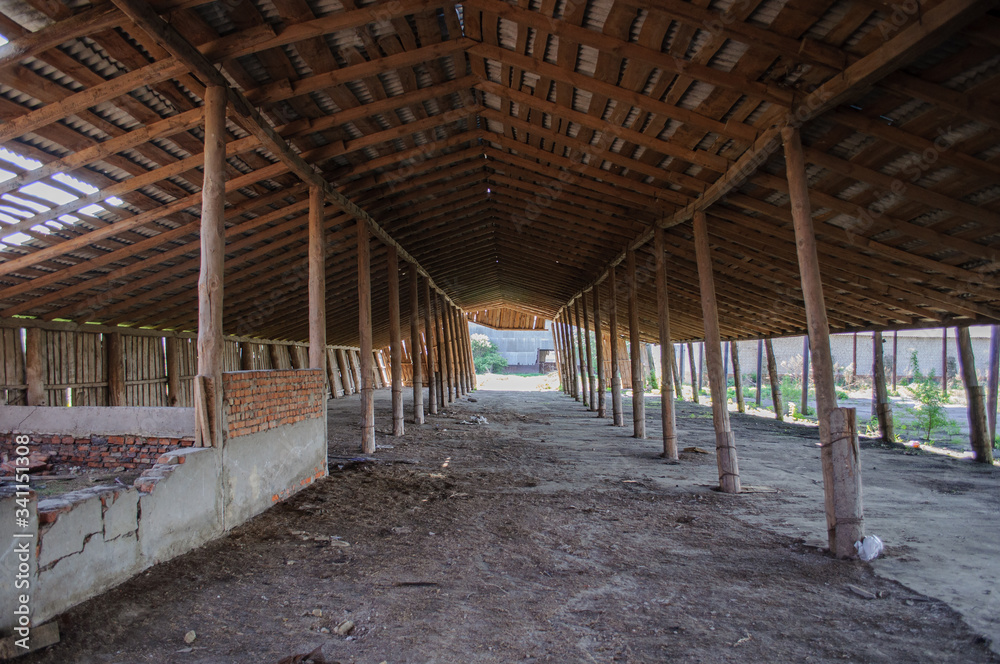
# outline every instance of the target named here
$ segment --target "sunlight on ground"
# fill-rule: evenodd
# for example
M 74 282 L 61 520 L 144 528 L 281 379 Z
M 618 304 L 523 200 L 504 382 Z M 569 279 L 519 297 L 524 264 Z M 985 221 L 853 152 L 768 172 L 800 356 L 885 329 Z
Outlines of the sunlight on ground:
M 557 390 L 559 386 L 559 377 L 557 371 L 546 375 L 534 375 L 528 376 L 493 374 L 477 374 L 477 384 L 479 390 L 492 391 L 546 391 Z

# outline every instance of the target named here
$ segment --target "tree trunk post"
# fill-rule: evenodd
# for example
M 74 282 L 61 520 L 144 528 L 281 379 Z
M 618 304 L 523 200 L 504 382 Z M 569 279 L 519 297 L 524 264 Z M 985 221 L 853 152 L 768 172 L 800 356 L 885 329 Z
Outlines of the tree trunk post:
M 894 442 L 895 438 L 894 434 L 891 402 L 889 400 L 886 386 L 884 362 L 883 347 L 884 340 L 880 331 L 875 331 L 873 335 L 873 381 L 876 404 L 876 414 L 879 426 L 881 440 L 888 443 Z
M 941 371 L 942 381 L 942 392 L 945 397 L 947 397 L 948 391 L 948 377 L 947 354 L 948 339 L 947 330 L 947 326 L 942 329 L 942 367 Z
M 694 344 L 689 341 L 687 345 L 690 368 L 692 393 L 693 395 L 692 403 L 699 404 L 699 384 L 697 366 L 695 357 Z
M 240 360 L 240 371 L 248 371 L 253 369 L 253 345 L 249 342 L 238 342 L 238 348 Z
M 602 418 L 606 417 L 606 401 L 607 381 L 604 363 L 604 357 L 601 303 L 599 286 L 594 286 L 592 290 L 594 317 L 597 391 L 597 417 Z
M 223 332 L 223 297 L 224 293 L 226 145 L 226 90 L 220 86 L 210 86 L 206 89 L 204 111 L 205 120 L 200 257 L 201 261 L 198 285 L 198 303 L 197 377 L 194 383 L 194 403 L 196 411 L 195 446 L 221 447 L 223 440 L 222 400 Z
M 658 325 L 661 372 L 660 382 L 661 404 L 661 420 L 663 444 L 662 458 L 674 460 L 678 459 L 674 394 L 674 384 L 671 365 L 673 357 L 673 346 L 671 338 L 666 247 L 666 230 L 656 226 L 654 238 L 654 245 L 656 257 L 656 282 Z
M 179 348 L 178 350 L 179 340 L 172 336 L 165 339 L 165 358 L 167 377 L 167 392 L 168 406 L 173 407 L 179 406 L 180 402 L 179 394 L 180 392 L 180 379 Z
M 989 430 L 989 440 L 996 441 L 996 424 L 998 405 L 998 380 L 1000 376 L 1000 326 L 994 324 L 991 329 L 990 351 L 987 389 L 988 393 L 987 406 Z
M 693 233 L 703 313 L 704 345 L 708 365 L 713 417 L 716 440 L 716 449 L 720 491 L 727 493 L 740 493 L 741 485 L 734 436 L 731 429 L 726 396 L 726 382 L 723 376 L 723 363 L 721 338 L 706 215 L 704 211 L 697 210 L 693 218 Z
M 436 415 L 438 411 L 436 388 L 436 378 L 437 374 L 435 364 L 436 358 L 434 344 L 433 301 L 431 297 L 430 282 L 429 278 L 425 278 L 423 282 L 424 328 L 426 355 L 428 394 L 427 404 L 429 413 Z
M 854 543 L 864 538 L 865 534 L 864 526 L 859 444 L 857 430 L 855 408 L 837 408 L 830 412 L 831 457 L 834 504 L 834 514 L 836 522 L 835 542 L 831 544 L 831 551 L 841 558 L 855 557 L 856 553 Z
M 582 403 L 585 408 L 588 408 L 590 399 L 589 390 L 589 383 L 586 370 L 586 360 L 584 356 L 585 350 L 583 340 L 583 330 L 581 318 L 581 310 L 579 299 L 574 302 L 573 308 L 576 328 L 576 336 L 575 340 L 577 345 L 578 362 L 582 399 Z
M 758 339 L 756 374 L 756 385 L 755 406 L 760 409 L 762 400 L 762 389 L 763 339 Z
M 558 373 L 560 378 L 560 389 L 566 394 L 568 387 L 565 377 L 565 373 L 563 364 L 564 358 L 564 353 L 559 338 L 560 336 L 558 316 L 551 322 L 551 332 Z
M 124 358 L 123 338 L 121 332 L 113 332 L 105 335 L 107 349 L 108 406 L 122 407 L 127 405 L 126 392 L 125 357 Z
M 409 276 L 410 324 L 411 357 L 413 368 L 412 376 L 413 398 L 413 416 L 415 424 L 424 424 L 423 391 L 423 346 L 421 342 L 420 331 L 419 276 L 416 265 L 412 264 L 408 266 Z
M 777 365 L 772 342 L 770 338 L 765 338 L 764 345 L 766 352 L 767 366 L 771 388 L 773 407 L 778 421 L 783 421 L 783 407 L 780 388 L 780 381 L 777 369 Z
M 390 341 L 390 373 L 392 416 L 392 432 L 394 436 L 402 436 L 404 432 L 404 420 L 402 374 L 402 348 L 400 312 L 399 270 L 397 249 L 388 245 L 387 250 L 388 294 Z
M 454 360 L 453 334 L 451 328 L 450 318 L 448 309 L 450 305 L 442 296 L 441 301 L 441 314 L 443 334 L 443 338 L 445 347 L 444 354 L 445 361 L 446 391 L 446 399 L 449 404 L 454 403 L 457 397 L 457 386 L 455 383 Z
M 589 409 L 592 413 L 597 411 L 596 382 L 596 377 L 594 372 L 592 348 L 586 293 L 582 293 L 580 299 L 585 345 L 586 359 L 586 372 L 588 385 L 589 399 Z
M 581 388 L 578 379 L 578 350 L 574 338 L 572 315 L 572 305 L 567 305 L 565 312 L 567 340 L 569 350 L 570 366 L 572 389 L 572 395 L 575 401 L 581 401 Z
M 639 327 L 638 290 L 635 250 L 627 249 L 626 256 L 628 294 L 629 346 L 631 364 L 632 386 L 633 438 L 645 439 L 645 413 L 644 388 L 641 361 L 641 343 Z
M 677 350 L 675 345 L 671 342 L 670 347 L 670 366 L 672 374 L 672 382 L 675 393 L 676 399 L 678 401 L 682 400 L 682 388 L 681 384 L 682 378 L 678 373 L 677 356 Z M 681 358 L 683 359 L 683 354 L 681 354 Z
M 897 388 L 898 367 L 897 363 L 898 353 L 898 331 L 893 330 L 893 348 L 892 371 L 892 384 L 893 392 L 896 392 Z
M 800 412 L 804 415 L 808 415 L 809 411 L 808 406 L 809 384 L 809 370 L 810 356 L 809 339 L 808 335 L 803 338 L 803 347 L 802 388 L 800 402 Z
M 326 339 L 325 254 L 325 225 L 324 208 L 325 200 L 323 190 L 314 185 L 310 189 L 308 225 L 308 291 L 309 313 L 309 367 L 314 368 L 324 368 L 326 357 Z M 336 392 L 336 386 L 331 382 L 331 391 Z
M 974 355 L 968 326 L 956 327 L 956 335 L 960 367 L 967 397 L 967 406 L 970 429 L 970 441 L 975 461 L 980 463 L 993 464 L 992 441 L 989 437 L 989 431 L 986 417 L 983 388 L 978 384 L 978 378 L 976 373 Z
M 360 360 L 361 424 L 362 433 L 361 452 L 368 455 L 375 453 L 374 391 L 375 385 L 372 331 L 371 280 L 370 264 L 371 244 L 369 232 L 366 222 L 359 219 L 357 223 L 358 258 L 358 272 Z
M 609 302 L 609 324 L 612 400 L 613 426 L 624 427 L 624 420 L 621 391 L 622 383 L 618 343 L 619 337 L 617 311 L 618 313 L 617 298 L 616 271 L 613 266 L 608 272 Z
M 447 405 L 444 388 L 446 380 L 445 375 L 445 354 L 442 323 L 439 310 L 440 304 L 437 292 L 432 290 L 430 294 L 430 302 L 432 322 L 436 347 L 434 354 L 436 361 L 435 371 L 436 381 L 433 387 L 437 394 L 437 402 L 439 411 L 445 410 Z
M 831 427 L 831 414 L 838 408 L 829 338 L 829 326 L 825 306 L 802 147 L 798 128 L 784 127 L 781 131 L 784 146 L 786 169 L 803 295 L 805 303 L 809 343 L 812 358 L 821 446 L 821 454 L 830 552 L 841 559 L 857 556 L 853 546 L 843 547 L 843 537 L 838 535 L 837 506 L 843 504 L 860 504 L 860 476 L 854 487 L 835 484 L 834 470 L 834 440 Z M 842 527 L 853 535 L 864 534 L 863 518 L 859 512 L 856 521 L 845 522 Z M 857 495 L 838 495 L 839 490 L 854 490 Z
M 745 405 L 744 396 L 742 390 L 742 379 L 738 345 L 737 341 L 730 341 L 730 352 L 732 361 L 737 408 L 739 413 L 745 413 Z

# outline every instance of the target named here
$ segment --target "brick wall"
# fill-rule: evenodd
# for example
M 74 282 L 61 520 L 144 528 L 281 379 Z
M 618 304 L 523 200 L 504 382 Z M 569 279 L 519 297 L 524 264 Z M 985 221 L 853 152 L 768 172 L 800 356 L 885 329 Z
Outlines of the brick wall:
M 228 436 L 232 438 L 251 434 L 313 418 L 325 418 L 325 378 L 321 369 L 301 370 L 272 370 L 229 372 L 223 374 L 223 396 Z
M 150 438 L 138 436 L 112 436 L 94 435 L 83 437 L 68 436 L 57 434 L 29 434 L 31 441 L 30 448 L 32 452 L 48 456 L 47 463 L 82 467 L 113 469 L 124 467 L 128 470 L 150 468 L 161 454 L 182 447 L 192 447 L 195 441 L 191 438 Z M 0 461 L 13 457 L 15 434 L 1 434 L 0 439 Z

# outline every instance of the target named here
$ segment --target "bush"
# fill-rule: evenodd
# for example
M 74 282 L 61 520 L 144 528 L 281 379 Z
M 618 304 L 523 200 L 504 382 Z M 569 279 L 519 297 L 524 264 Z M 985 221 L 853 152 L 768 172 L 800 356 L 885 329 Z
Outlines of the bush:
M 506 359 L 499 353 L 496 345 L 484 334 L 473 334 L 471 337 L 471 346 L 476 374 L 493 373 L 506 367 L 508 363 Z
M 951 421 L 947 416 L 943 407 L 946 399 L 939 386 L 933 368 L 925 377 L 919 369 L 916 351 L 912 351 L 911 362 L 913 369 L 913 376 L 908 387 L 917 405 L 914 411 L 916 426 L 923 435 L 924 440 L 930 440 L 932 434 L 936 429 L 946 428 Z

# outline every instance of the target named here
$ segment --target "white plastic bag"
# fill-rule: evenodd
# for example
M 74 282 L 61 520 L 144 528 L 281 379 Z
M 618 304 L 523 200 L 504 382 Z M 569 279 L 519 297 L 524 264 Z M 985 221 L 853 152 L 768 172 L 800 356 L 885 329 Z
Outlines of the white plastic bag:
M 883 543 L 879 537 L 870 534 L 854 544 L 858 557 L 865 562 L 869 562 L 877 558 L 882 552 L 884 548 Z

